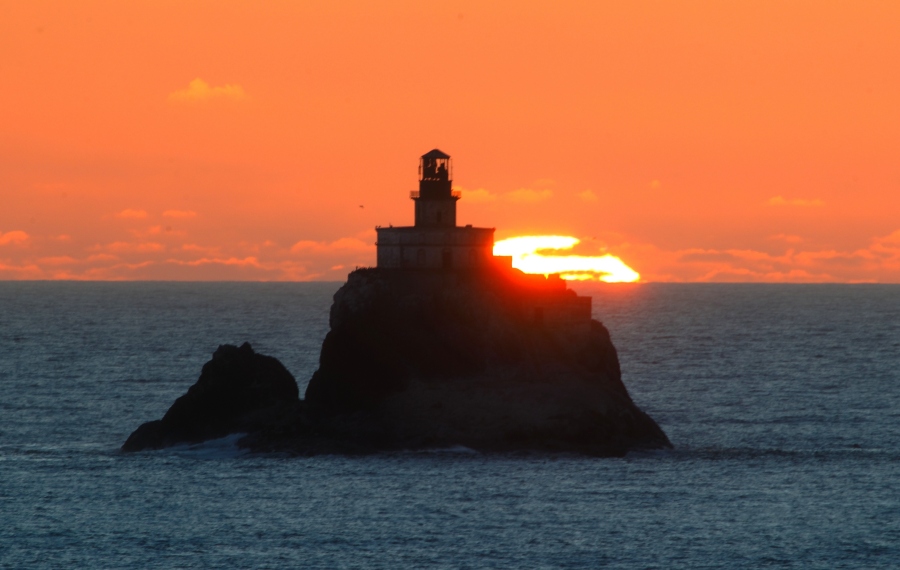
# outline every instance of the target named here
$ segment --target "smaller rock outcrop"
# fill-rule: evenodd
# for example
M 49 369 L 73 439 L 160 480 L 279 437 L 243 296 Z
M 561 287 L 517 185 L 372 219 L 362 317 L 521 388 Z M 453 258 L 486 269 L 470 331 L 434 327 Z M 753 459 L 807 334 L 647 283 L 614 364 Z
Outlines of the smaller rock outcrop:
M 221 345 L 214 353 L 212 359 L 203 366 L 200 377 L 187 393 L 176 400 L 162 419 L 145 423 L 132 433 L 122 447 L 122 451 L 137 451 L 147 449 L 157 449 L 184 443 L 194 443 L 243 432 L 256 432 L 262 429 L 272 430 L 281 424 L 290 424 L 297 416 L 300 403 L 297 383 L 292 375 L 277 359 L 256 353 L 247 342 L 239 347 L 232 345 Z

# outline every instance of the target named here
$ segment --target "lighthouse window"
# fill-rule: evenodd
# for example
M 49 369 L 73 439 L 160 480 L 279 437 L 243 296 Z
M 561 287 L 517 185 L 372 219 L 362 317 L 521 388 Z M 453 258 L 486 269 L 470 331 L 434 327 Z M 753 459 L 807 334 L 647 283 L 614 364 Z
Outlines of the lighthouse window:
M 437 221 L 437 223 L 441 223 L 442 219 L 442 212 L 438 211 L 436 215 Z
M 418 249 L 417 252 L 416 257 L 416 261 L 417 265 L 422 266 L 424 266 L 426 262 L 426 254 L 424 249 Z

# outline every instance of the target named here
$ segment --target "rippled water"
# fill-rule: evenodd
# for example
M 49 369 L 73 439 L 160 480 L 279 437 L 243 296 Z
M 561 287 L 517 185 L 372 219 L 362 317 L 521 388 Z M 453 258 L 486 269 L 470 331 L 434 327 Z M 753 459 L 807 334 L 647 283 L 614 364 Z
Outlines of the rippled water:
M 659 422 L 677 449 L 610 459 L 541 455 L 484 456 L 462 449 L 365 457 L 291 458 L 242 454 L 228 439 L 197 446 L 125 455 L 117 449 L 137 424 L 160 416 L 192 383 L 218 343 L 250 341 L 258 351 L 279 357 L 298 379 L 302 389 L 315 368 L 334 284 L 68 283 L 1 283 L 0 291 L 0 568 L 120 568 L 243 567 L 290 568 L 548 567 L 671 568 L 896 568 L 900 553 L 900 286 L 852 285 L 690 285 L 580 286 L 595 297 L 595 315 L 609 326 L 621 356 L 624 379 L 636 402 Z

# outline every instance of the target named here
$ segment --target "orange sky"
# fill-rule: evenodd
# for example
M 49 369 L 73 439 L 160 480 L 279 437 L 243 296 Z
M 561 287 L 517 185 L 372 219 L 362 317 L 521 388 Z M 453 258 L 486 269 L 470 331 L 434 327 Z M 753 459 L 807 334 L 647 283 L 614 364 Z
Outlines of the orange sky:
M 256 2 L 87 2 L 0 1 L 0 278 L 177 279 L 343 279 L 353 266 L 374 264 L 374 225 L 411 224 L 418 156 L 436 146 L 454 156 L 460 222 L 497 227 L 497 239 L 528 234 L 572 235 L 582 239 L 574 254 L 620 256 L 647 281 L 900 281 L 900 2 L 688 2 Z

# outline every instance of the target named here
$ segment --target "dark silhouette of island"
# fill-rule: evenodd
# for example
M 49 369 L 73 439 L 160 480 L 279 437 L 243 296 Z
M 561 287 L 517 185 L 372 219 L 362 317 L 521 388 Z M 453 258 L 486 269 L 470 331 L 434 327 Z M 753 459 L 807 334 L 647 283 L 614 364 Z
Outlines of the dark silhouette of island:
M 511 259 L 492 256 L 494 228 L 456 227 L 457 194 L 451 190 L 451 157 L 435 149 L 420 158 L 420 191 L 411 193 L 415 204 L 415 226 L 378 228 L 377 268 L 356 269 L 335 295 L 330 315 L 330 329 L 323 343 L 319 365 L 301 401 L 295 380 L 276 359 L 255 353 L 250 346 L 220 346 L 194 386 L 159 420 L 141 425 L 122 446 L 125 451 L 153 449 L 244 433 L 238 445 L 254 451 L 300 454 L 355 453 L 461 446 L 483 451 L 549 451 L 621 456 L 630 450 L 672 447 L 660 427 L 634 404 L 622 382 L 617 352 L 605 327 L 591 317 L 591 298 L 575 295 L 558 276 L 527 275 L 511 267 Z

